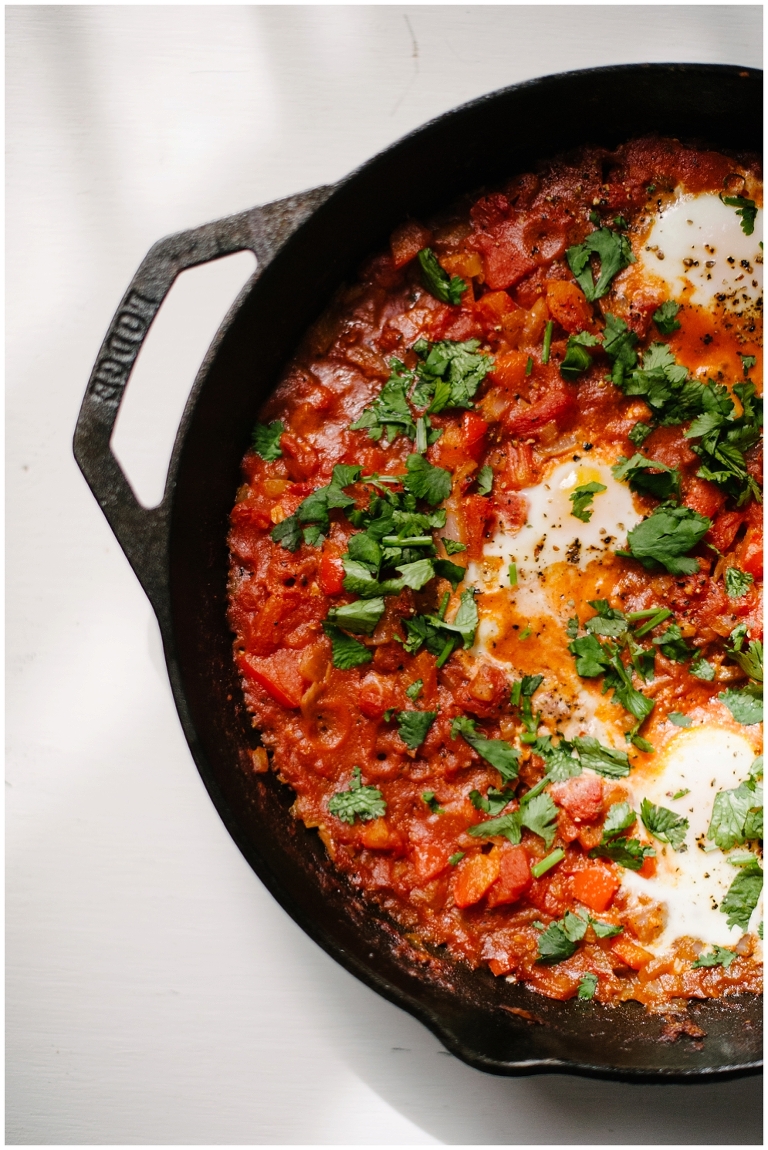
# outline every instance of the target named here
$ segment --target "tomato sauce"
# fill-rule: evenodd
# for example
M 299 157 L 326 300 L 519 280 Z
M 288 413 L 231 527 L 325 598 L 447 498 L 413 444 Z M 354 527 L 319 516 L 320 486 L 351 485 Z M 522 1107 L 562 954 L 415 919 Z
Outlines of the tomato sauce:
M 655 204 L 676 189 L 759 194 L 754 161 L 685 147 L 673 140 L 633 140 L 613 154 L 593 147 L 472 197 L 429 221 L 407 221 L 393 233 L 389 250 L 372 256 L 313 327 L 260 415 L 272 445 L 249 451 L 231 519 L 229 617 L 245 699 L 263 744 L 254 755 L 254 770 L 271 769 L 295 791 L 294 816 L 318 832 L 334 865 L 409 931 L 476 967 L 483 964 L 552 998 L 593 997 L 606 1004 L 633 997 L 658 1010 L 676 1000 L 761 990 L 757 937 L 745 931 L 726 964 L 695 966 L 703 942 L 684 936 L 662 955 L 653 952 L 664 911 L 654 899 L 632 899 L 622 890 L 622 866 L 608 856 L 596 857 L 610 810 L 628 799 L 623 779 L 588 772 L 553 780 L 514 679 L 573 675 L 572 640 L 553 618 L 530 619 L 505 589 L 481 595 L 480 616 L 504 619 L 495 660 L 439 625 L 458 616 L 464 585 L 454 570 L 479 562 L 496 529 L 519 532 L 529 511 L 525 495 L 559 459 L 583 458 L 598 445 L 660 461 L 679 475 L 678 503 L 711 523 L 692 551 L 698 566 L 692 574 L 647 569 L 633 557 L 607 555 L 597 569 L 563 565 L 563 595 L 580 605 L 601 598 L 625 613 L 673 609 L 672 623 L 714 670 L 711 680 L 692 676 L 689 665 L 656 650 L 655 678 L 643 688 L 656 706 L 627 750 L 633 766 L 669 738 L 662 715 L 697 708 L 722 710 L 717 693 L 746 684 L 746 672 L 728 653 L 733 630 L 742 624 L 742 643 L 761 641 L 762 515 L 753 487 L 744 498 L 698 473 L 703 462 L 685 433 L 692 422 L 659 423 L 645 397 L 625 391 L 611 379 L 612 363 L 600 350 L 610 312 L 633 337 L 637 355 L 661 339 L 696 381 L 737 382 L 762 378 L 760 331 L 742 324 L 734 353 L 732 314 L 684 303 L 673 332 L 660 336 L 652 318 L 667 298 L 657 284 L 638 281 L 636 265 L 623 264 L 603 297 L 589 301 L 568 256 L 601 227 L 638 245 Z M 422 553 L 450 562 L 428 579 L 368 599 L 347 587 L 350 546 L 376 496 L 399 495 L 418 455 L 450 478 L 439 501 L 416 496 L 419 515 L 444 511 L 444 525 L 426 527 L 405 558 L 412 567 Z M 375 405 L 397 365 L 416 376 L 426 348 L 443 342 L 472 345 L 493 362 L 465 406 L 410 403 L 413 437 L 382 416 L 378 439 L 357 424 Z M 473 835 L 470 830 L 495 813 L 476 804 L 497 794 L 499 815 L 523 811 L 526 795 L 544 781 L 557 821 L 545 836 L 522 824 L 517 834 Z M 468 720 L 477 738 L 514 748 L 513 780 L 457 732 L 456 720 Z M 331 485 L 338 465 L 359 469 L 315 521 L 300 518 L 307 498 Z M 432 618 L 443 649 L 409 649 L 409 620 Z M 570 338 L 592 336 L 581 371 L 567 374 Z M 747 574 L 743 595 L 726 595 L 723 579 L 729 566 Z M 744 452 L 746 471 L 760 483 L 760 446 L 750 442 Z M 435 716 L 416 738 L 401 722 L 412 711 Z M 366 602 L 384 605 L 367 632 L 353 612 Z M 360 663 L 340 666 L 336 646 L 347 638 Z M 602 679 L 584 678 L 582 690 L 600 705 Z M 639 821 L 628 833 L 649 849 L 654 838 Z M 559 953 L 548 955 L 541 937 L 554 924 Z M 642 492 L 635 498 L 649 517 L 661 500 Z M 419 253 L 431 251 L 439 270 L 430 281 Z M 640 422 L 651 428 L 641 446 L 627 437 Z M 649 850 L 638 873 L 654 874 L 655 858 Z

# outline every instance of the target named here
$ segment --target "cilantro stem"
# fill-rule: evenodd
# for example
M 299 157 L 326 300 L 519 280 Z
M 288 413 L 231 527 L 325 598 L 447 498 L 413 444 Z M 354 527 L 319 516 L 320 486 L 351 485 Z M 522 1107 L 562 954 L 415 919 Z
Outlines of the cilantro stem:
M 668 609 L 660 609 L 653 615 L 639 628 L 635 632 L 635 638 L 639 638 L 651 630 L 672 615 L 672 611 Z
M 542 351 L 542 364 L 546 365 L 549 361 L 553 330 L 554 326 L 553 321 L 549 320 L 546 325 L 544 335 Z
M 517 569 L 515 561 L 509 564 L 509 579 L 510 587 L 516 587 L 518 583 Z
M 534 364 L 533 358 L 529 355 L 527 361 L 525 371 L 525 376 L 531 376 Z
M 656 614 L 660 609 L 655 607 L 626 614 L 627 621 L 633 622 L 649 618 Z
M 450 599 L 450 593 L 446 591 L 441 602 L 438 612 L 438 617 L 440 620 L 444 620 L 447 609 Z
M 388 483 L 393 484 L 402 482 L 402 477 L 396 476 L 382 476 L 375 473 L 370 474 L 372 475 L 362 476 L 360 482 L 367 483 L 367 482 L 378 483 Z
M 537 740 L 538 736 L 534 733 L 522 733 L 520 736 L 520 741 L 525 744 L 530 745 L 534 744 Z
M 436 661 L 436 666 L 438 669 L 442 667 L 453 652 L 455 641 L 453 635 L 447 639 L 442 651 L 441 652 Z
M 520 702 L 522 683 L 519 679 L 512 686 L 510 698 L 510 704 L 513 706 L 518 706 Z
M 539 878 L 558 863 L 565 857 L 565 851 L 561 848 L 557 848 L 544 858 L 537 863 L 531 866 L 531 872 L 534 877 Z
M 383 537 L 382 543 L 389 546 L 395 546 L 403 548 L 414 546 L 422 546 L 431 545 L 434 541 L 431 536 L 418 536 L 403 538 L 393 535 Z

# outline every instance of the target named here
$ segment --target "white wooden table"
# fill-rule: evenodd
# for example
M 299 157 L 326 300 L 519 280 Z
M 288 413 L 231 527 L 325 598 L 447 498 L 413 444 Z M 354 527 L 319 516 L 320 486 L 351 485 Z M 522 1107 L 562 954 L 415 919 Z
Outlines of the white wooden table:
M 760 65 L 761 9 L 756 6 L 539 6 L 11 7 L 8 16 L 8 648 L 8 1141 L 12 1143 L 409 1144 L 751 1144 L 760 1140 L 759 1079 L 699 1087 L 636 1087 L 557 1076 L 507 1080 L 485 1076 L 455 1061 L 421 1025 L 359 984 L 304 936 L 267 894 L 230 841 L 200 782 L 178 725 L 151 610 L 71 458 L 70 440 L 84 384 L 113 310 L 143 253 L 159 236 L 338 178 L 410 129 L 471 97 L 538 74 L 607 63 L 678 60 Z M 139 492 L 151 503 L 159 494 L 180 408 L 210 337 L 251 266 L 247 255 L 181 278 L 136 369 L 116 443 Z

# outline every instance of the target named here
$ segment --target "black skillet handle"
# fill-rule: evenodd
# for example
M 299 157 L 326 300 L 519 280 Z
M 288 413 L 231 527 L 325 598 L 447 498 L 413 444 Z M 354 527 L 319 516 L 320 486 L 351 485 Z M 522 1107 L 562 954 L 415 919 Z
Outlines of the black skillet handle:
M 156 611 L 161 613 L 166 603 L 168 534 L 171 499 L 168 483 L 161 504 L 149 510 L 139 503 L 109 444 L 128 378 L 153 320 L 179 272 L 242 250 L 253 250 L 258 261 L 252 284 L 295 230 L 330 194 L 332 187 L 321 187 L 162 239 L 151 248 L 136 273 L 110 325 L 94 366 L 77 421 L 73 444 L 75 457 L 94 495 Z

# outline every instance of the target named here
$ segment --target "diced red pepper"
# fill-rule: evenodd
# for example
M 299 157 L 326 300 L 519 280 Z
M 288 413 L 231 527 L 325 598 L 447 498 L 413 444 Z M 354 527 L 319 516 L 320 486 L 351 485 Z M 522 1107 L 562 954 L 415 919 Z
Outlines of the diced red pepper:
M 474 412 L 466 411 L 462 418 L 462 434 L 466 451 L 473 459 L 478 459 L 484 450 L 486 433 L 488 428 L 487 422 Z
M 556 280 L 547 282 L 546 296 L 549 312 L 564 330 L 572 334 L 585 330 L 591 330 L 593 326 L 593 317 L 591 308 L 578 285 L 568 280 Z
M 271 655 L 262 657 L 246 654 L 238 656 L 238 664 L 243 674 L 258 683 L 276 702 L 289 709 L 294 709 L 300 707 L 304 688 L 304 683 L 299 667 L 301 652 L 283 649 Z
M 459 864 L 453 884 L 453 894 L 456 905 L 461 908 L 473 905 L 480 901 L 499 876 L 500 868 L 498 853 L 493 851 L 488 854 L 477 854 L 465 859 Z
M 574 898 L 599 914 L 607 909 L 620 885 L 619 879 L 606 867 L 598 863 L 588 867 L 576 873 L 571 880 L 571 887 Z

